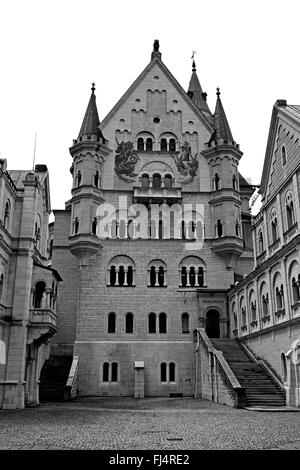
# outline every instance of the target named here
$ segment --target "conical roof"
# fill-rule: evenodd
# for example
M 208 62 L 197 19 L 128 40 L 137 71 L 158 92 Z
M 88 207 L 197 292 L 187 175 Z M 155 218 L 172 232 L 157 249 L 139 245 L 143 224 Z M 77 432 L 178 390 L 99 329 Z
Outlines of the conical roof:
M 94 135 L 98 136 L 100 131 L 99 131 L 98 127 L 100 123 L 96 102 L 96 96 L 94 92 L 95 90 L 95 84 L 93 83 L 91 88 L 92 92 L 87 108 L 85 114 L 81 127 L 78 137 L 78 139 L 84 136 L 84 135 L 89 136 Z
M 217 138 L 229 141 L 234 141 L 226 115 L 220 98 L 220 92 L 218 87 L 217 90 L 217 99 L 215 111 L 213 119 L 214 119 L 214 126 L 216 130 L 217 134 Z
M 193 59 L 192 69 L 192 73 L 190 81 L 188 90 L 188 94 L 193 102 L 198 108 L 206 113 L 211 114 L 210 110 L 206 101 L 206 93 L 203 93 L 196 71 L 196 67 L 195 62 Z

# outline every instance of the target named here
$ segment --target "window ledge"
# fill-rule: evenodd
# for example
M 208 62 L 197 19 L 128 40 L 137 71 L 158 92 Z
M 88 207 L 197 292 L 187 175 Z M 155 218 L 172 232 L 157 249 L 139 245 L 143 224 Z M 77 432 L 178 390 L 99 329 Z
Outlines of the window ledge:
M 130 285 L 132 286 L 126 285 L 121 286 L 119 285 L 115 285 L 107 284 L 107 287 L 116 288 L 129 288 L 136 287 L 136 285 Z
M 296 229 L 297 229 L 298 225 L 298 223 L 296 222 L 290 227 L 289 227 L 287 231 L 285 231 L 283 235 L 284 235 L 284 237 L 291 233 L 292 232 Z
M 291 307 L 293 310 L 299 308 L 300 306 L 300 301 L 299 301 L 295 302 L 295 303 L 291 305 Z
M 261 318 L 261 319 L 263 323 L 264 323 L 270 320 L 270 315 L 267 315 Z
M 269 249 L 272 249 L 277 247 L 277 244 L 278 246 L 280 242 L 280 238 L 277 238 L 270 246 L 269 244 Z
M 242 327 L 241 325 L 241 331 L 247 331 L 247 325 L 243 325 Z
M 250 323 L 251 327 L 256 327 L 258 323 L 258 322 L 259 321 L 255 320 Z
M 151 288 L 167 288 L 168 286 L 167 285 L 159 286 L 153 286 L 149 285 L 146 287 Z
M 285 309 L 282 309 L 277 311 L 276 310 L 275 315 L 277 317 L 284 316 L 285 314 Z

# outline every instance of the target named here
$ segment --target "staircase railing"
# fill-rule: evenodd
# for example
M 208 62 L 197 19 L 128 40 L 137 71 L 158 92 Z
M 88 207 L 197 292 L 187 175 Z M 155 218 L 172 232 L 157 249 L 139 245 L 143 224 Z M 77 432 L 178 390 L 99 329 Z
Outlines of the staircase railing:
M 78 388 L 78 367 L 79 355 L 74 355 L 67 382 L 65 387 L 64 394 L 64 400 L 68 401 L 73 399 L 77 394 Z
M 246 403 L 245 398 L 245 392 L 228 363 L 224 357 L 223 353 L 215 348 L 206 334 L 204 329 L 195 329 L 195 337 L 196 346 L 195 351 L 199 353 L 199 349 L 202 347 L 211 358 L 211 364 L 212 372 L 218 377 L 220 377 L 223 383 L 232 399 L 233 406 L 237 408 L 243 407 Z M 216 397 L 213 389 L 214 385 L 212 380 L 211 383 L 211 393 L 212 401 L 218 400 L 218 397 Z
M 276 374 L 271 368 L 269 364 L 263 359 L 262 358 L 258 358 L 253 352 L 244 342 L 240 341 L 239 342 L 239 343 L 247 355 L 257 364 L 263 367 L 268 374 L 268 375 L 272 377 L 273 381 L 285 392 L 285 387 L 283 383 Z

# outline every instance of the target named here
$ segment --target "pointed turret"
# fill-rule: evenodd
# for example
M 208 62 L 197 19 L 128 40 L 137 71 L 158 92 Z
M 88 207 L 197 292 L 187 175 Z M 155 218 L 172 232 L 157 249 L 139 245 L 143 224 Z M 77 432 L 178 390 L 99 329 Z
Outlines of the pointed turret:
M 196 72 L 196 65 L 194 60 L 193 59 L 192 68 L 192 75 L 190 81 L 188 90 L 188 94 L 195 105 L 202 111 L 203 111 L 207 117 L 207 115 L 211 117 L 211 113 L 207 103 L 206 100 L 207 94 L 203 92 Z
M 86 111 L 82 124 L 78 137 L 79 139 L 85 136 L 90 136 L 94 135 L 97 136 L 101 135 L 100 131 L 98 127 L 100 123 L 96 102 L 95 87 L 95 83 L 92 83 L 92 89 L 91 87 L 92 92 Z
M 234 143 L 234 140 L 227 119 L 222 103 L 220 97 L 220 90 L 221 89 L 217 88 L 217 99 L 214 116 L 213 117 L 214 127 L 216 131 L 215 141 L 221 139 L 228 143 Z

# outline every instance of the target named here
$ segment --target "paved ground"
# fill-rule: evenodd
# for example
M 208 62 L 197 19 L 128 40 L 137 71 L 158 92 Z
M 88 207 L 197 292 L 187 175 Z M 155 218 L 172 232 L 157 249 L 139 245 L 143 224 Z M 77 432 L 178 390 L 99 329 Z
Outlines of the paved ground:
M 235 409 L 203 400 L 160 398 L 137 400 L 129 398 L 116 399 L 106 398 L 82 398 L 68 403 L 47 403 L 35 408 L 29 408 L 22 410 L 0 410 L 0 449 L 76 449 L 143 450 L 147 449 L 162 450 L 233 449 L 300 449 L 300 412 L 259 412 Z

